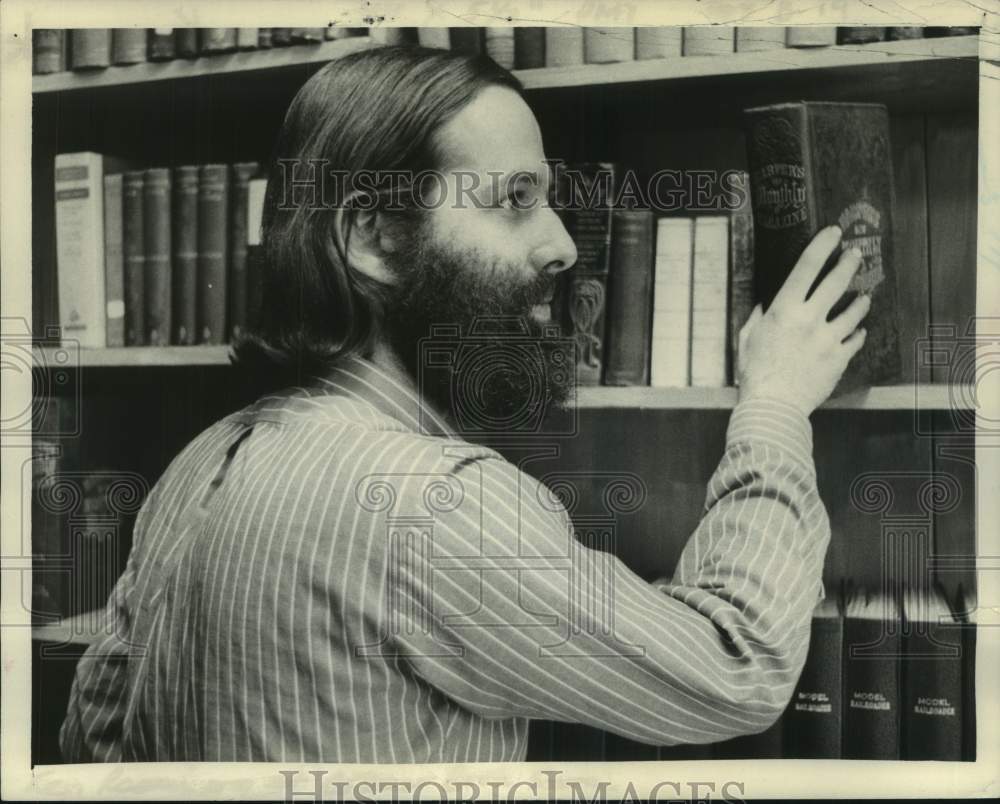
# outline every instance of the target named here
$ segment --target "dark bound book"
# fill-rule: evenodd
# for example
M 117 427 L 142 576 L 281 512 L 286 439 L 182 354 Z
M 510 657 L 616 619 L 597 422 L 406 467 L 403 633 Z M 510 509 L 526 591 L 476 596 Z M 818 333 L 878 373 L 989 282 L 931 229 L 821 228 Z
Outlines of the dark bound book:
M 808 656 L 794 693 L 785 714 L 786 728 L 785 755 L 789 758 L 812 759 L 840 759 L 842 754 L 843 708 L 843 617 L 836 600 L 826 597 L 816 608 L 813 615 Z
M 836 263 L 842 249 L 859 248 L 864 260 L 845 294 L 833 306 L 829 318 L 839 314 L 861 291 L 872 295 L 871 309 L 863 324 L 867 331 L 866 343 L 849 364 L 834 393 L 897 380 L 901 373 L 897 294 L 892 232 L 893 180 L 888 113 L 885 105 L 799 102 L 747 109 L 745 115 L 754 223 L 755 255 L 755 294 L 766 310 L 812 237 L 823 227 L 838 224 L 843 232 L 841 247 L 835 250 L 817 278 L 817 285 Z
M 144 345 L 146 336 L 145 315 L 145 258 L 143 213 L 144 209 L 143 189 L 144 181 L 144 170 L 134 170 L 123 173 L 122 202 L 123 221 L 122 228 L 122 243 L 125 283 L 125 342 L 127 346 Z
M 869 26 L 843 26 L 837 28 L 837 40 L 839 44 L 861 44 L 880 41 L 884 41 L 886 29 L 883 27 Z
M 565 185 L 564 220 L 576 246 L 578 257 L 576 265 L 566 272 L 562 290 L 562 323 L 565 333 L 576 341 L 577 381 L 580 385 L 599 385 L 603 373 L 607 284 L 610 262 L 612 227 L 612 207 L 617 187 L 616 181 L 617 169 L 614 163 L 597 162 L 568 164 L 557 181 Z
M 956 619 L 962 626 L 962 693 L 963 761 L 976 762 L 977 752 L 976 674 L 977 621 L 975 610 L 977 605 L 974 590 L 960 585 L 957 596 Z
M 231 171 L 229 243 L 229 271 L 228 286 L 229 296 L 228 323 L 231 339 L 240 335 L 247 326 L 248 316 L 248 275 L 247 268 L 248 240 L 248 183 L 259 171 L 259 164 L 255 162 L 233 163 Z
M 868 594 L 857 590 L 847 601 L 844 623 L 844 716 L 842 745 L 843 757 L 849 759 L 899 760 L 900 756 L 900 712 L 899 659 L 901 647 L 899 614 L 895 600 L 887 594 Z
M 144 204 L 143 210 L 145 265 L 145 310 L 146 343 L 153 346 L 165 346 L 171 342 L 171 179 L 169 168 L 150 168 L 145 170 L 143 194 Z
M 227 232 L 229 187 L 228 176 L 229 165 L 221 164 L 200 165 L 198 201 L 198 315 L 199 343 L 210 344 L 222 344 L 226 336 L 226 319 L 228 252 Z
M 33 74 L 49 74 L 67 70 L 66 58 L 67 54 L 65 30 L 61 29 L 34 29 L 32 33 L 33 51 L 33 57 L 32 70 Z
M 72 70 L 87 69 L 97 69 L 107 67 L 111 64 L 111 29 L 89 28 L 91 29 L 73 29 L 71 33 L 70 56 L 70 66 Z
M 483 35 L 483 29 L 478 27 L 464 27 L 450 27 L 450 41 L 452 50 L 463 52 L 472 55 L 478 55 L 482 53 L 484 48 Z
M 60 504 L 62 493 L 59 476 L 63 466 L 63 444 L 58 439 L 35 435 L 32 439 L 31 479 L 32 483 L 31 508 L 32 581 L 31 618 L 32 624 L 43 624 L 55 622 L 69 613 L 69 585 L 67 537 L 68 522 Z M 59 408 L 75 401 L 52 396 L 45 400 L 46 416 L 57 419 L 61 414 Z
M 149 29 L 148 50 L 148 57 L 150 61 L 167 61 L 175 58 L 176 52 L 174 29 L 170 28 L 155 28 Z
M 184 58 L 196 58 L 199 54 L 199 48 L 198 29 L 194 28 L 178 28 L 174 30 L 175 38 L 175 48 L 177 56 Z
M 104 175 L 104 249 L 105 271 L 106 335 L 106 346 L 111 347 L 125 347 L 125 288 L 123 250 L 123 176 L 119 173 Z
M 962 756 L 962 632 L 956 626 L 950 607 L 939 589 L 909 590 L 903 600 L 903 654 L 901 658 L 901 720 L 902 758 L 910 760 L 960 760 Z
M 129 65 L 147 61 L 147 28 L 118 28 L 112 30 L 112 62 L 117 65 Z
M 658 747 L 608 732 L 605 736 L 605 743 L 604 760 L 609 762 L 628 761 L 649 761 L 658 759 Z
M 895 26 L 886 28 L 886 39 L 890 41 L 906 40 L 924 38 L 924 28 L 917 26 Z
M 619 209 L 613 211 L 611 268 L 608 283 L 608 306 L 606 336 L 607 346 L 604 384 L 617 386 L 649 384 L 649 355 L 652 317 L 652 280 L 655 238 L 655 220 L 652 210 L 633 210 Z
M 278 47 L 288 46 L 292 44 L 291 35 L 292 28 L 271 28 L 271 42 L 273 46 Z
M 272 48 L 272 28 L 258 28 L 258 36 L 257 47 L 261 49 L 268 49 Z
M 736 186 L 738 204 L 731 214 L 729 231 L 730 239 L 730 263 L 727 373 L 731 385 L 738 384 L 738 359 L 739 333 L 751 314 L 754 306 L 754 256 L 753 219 L 751 210 L 749 176 L 744 172 L 740 172 Z
M 741 736 L 713 744 L 712 749 L 712 758 L 719 759 L 778 759 L 783 757 L 785 726 L 783 715 L 776 722 L 766 729 L 760 732 Z
M 553 751 L 552 762 L 600 762 L 605 760 L 606 750 L 606 732 L 600 729 L 588 725 L 555 721 L 553 725 Z
M 198 232 L 198 202 L 199 168 L 196 164 L 173 168 L 172 227 L 172 295 L 173 311 L 172 320 L 174 328 L 173 343 L 180 345 L 191 345 L 197 342 Z
M 541 68 L 545 66 L 545 28 L 532 26 L 514 28 L 515 62 L 515 69 L 530 69 Z

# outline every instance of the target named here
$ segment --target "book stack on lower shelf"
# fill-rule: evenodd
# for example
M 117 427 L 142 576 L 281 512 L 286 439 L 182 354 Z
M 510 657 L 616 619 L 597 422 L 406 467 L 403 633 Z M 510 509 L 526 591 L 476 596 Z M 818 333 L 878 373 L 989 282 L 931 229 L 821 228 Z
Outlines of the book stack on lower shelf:
M 908 590 L 897 595 L 847 588 L 837 596 L 824 598 L 814 612 L 809 652 L 797 686 L 784 713 L 766 731 L 717 743 L 656 746 L 639 743 L 598 729 L 533 720 L 528 761 L 602 761 L 729 759 L 837 759 L 975 761 L 976 713 L 974 675 L 976 647 L 973 598 L 961 589 L 955 601 L 946 600 L 941 589 Z

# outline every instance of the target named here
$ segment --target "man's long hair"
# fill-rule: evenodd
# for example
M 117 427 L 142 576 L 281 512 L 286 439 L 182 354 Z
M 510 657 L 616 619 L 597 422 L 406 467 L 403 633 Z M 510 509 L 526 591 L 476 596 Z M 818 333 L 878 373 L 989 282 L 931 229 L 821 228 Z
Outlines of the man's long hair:
M 234 345 L 235 362 L 262 384 L 270 386 L 297 383 L 325 371 L 346 355 L 369 353 L 386 313 L 387 288 L 346 264 L 335 240 L 336 205 L 343 201 L 344 182 L 331 184 L 329 197 L 321 193 L 315 169 L 350 180 L 358 171 L 404 171 L 409 175 L 440 168 L 441 159 L 435 148 L 434 134 L 488 85 L 505 86 L 523 95 L 522 85 L 512 74 L 488 58 L 413 46 L 386 46 L 353 53 L 326 64 L 299 89 L 287 112 L 270 161 L 262 220 L 260 311 Z M 411 206 L 397 213 L 402 223 L 417 223 L 420 211 Z M 299 190 L 289 193 L 291 177 L 300 185 Z M 300 186 L 311 179 L 316 192 Z

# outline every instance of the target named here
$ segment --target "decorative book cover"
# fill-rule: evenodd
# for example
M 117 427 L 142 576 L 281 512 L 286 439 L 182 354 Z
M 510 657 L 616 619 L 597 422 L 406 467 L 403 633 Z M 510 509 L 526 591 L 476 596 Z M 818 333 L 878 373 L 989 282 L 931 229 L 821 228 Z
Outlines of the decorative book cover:
M 901 658 L 901 720 L 902 758 L 910 760 L 962 760 L 962 630 L 957 627 L 950 608 L 941 589 L 909 589 L 903 600 L 903 654 Z
M 229 187 L 229 166 L 225 164 L 206 164 L 199 167 L 198 214 L 198 310 L 199 344 L 222 344 L 226 338 L 227 276 L 229 255 L 227 234 Z
M 172 222 L 171 228 L 172 242 L 173 280 L 172 295 L 173 309 L 172 322 L 174 327 L 173 342 L 179 345 L 191 345 L 197 342 L 198 237 L 198 198 L 199 168 L 196 164 L 174 167 L 173 174 Z
M 125 341 L 128 346 L 142 345 L 146 344 L 145 303 L 144 201 L 143 196 L 144 170 L 126 171 L 123 176 L 123 257 L 125 273 Z
M 847 600 L 844 628 L 843 658 L 844 662 L 844 715 L 842 745 L 843 757 L 850 759 L 898 760 L 900 756 L 900 711 L 899 658 L 902 647 L 898 606 L 890 594 L 869 594 L 857 589 Z
M 259 171 L 259 162 L 241 162 L 232 165 L 230 185 L 231 189 L 229 236 L 230 261 L 229 266 L 228 289 L 229 293 L 228 322 L 231 338 L 238 336 L 247 327 L 248 304 L 247 250 L 248 246 L 248 183 Z
M 171 178 L 169 168 L 149 168 L 144 171 L 143 202 L 143 242 L 145 254 L 144 267 L 145 318 L 146 344 L 153 346 L 164 346 L 169 344 L 171 339 Z
M 817 606 L 813 614 L 808 655 L 797 685 L 785 714 L 786 730 L 786 756 L 790 758 L 813 759 L 840 759 L 842 754 L 843 710 L 843 616 L 836 598 L 826 597 Z
M 650 348 L 652 287 L 655 233 L 654 228 L 655 219 L 652 210 L 617 209 L 613 211 L 613 230 L 611 268 L 608 282 L 607 357 L 603 384 L 620 386 L 649 384 L 649 354 Z
M 612 233 L 612 204 L 617 187 L 618 168 L 614 163 L 593 162 L 568 164 L 562 176 L 567 183 L 566 216 L 569 232 L 575 242 L 578 258 L 574 267 L 564 273 L 563 328 L 567 335 L 576 341 L 577 383 L 584 386 L 601 384 L 604 361 L 607 283 L 610 264 Z
M 843 231 L 842 248 L 859 247 L 864 261 L 844 296 L 833 307 L 830 316 L 838 315 L 860 291 L 872 294 L 872 305 L 864 323 L 868 333 L 865 345 L 849 364 L 834 393 L 897 380 L 901 373 L 896 268 L 893 257 L 893 179 L 887 108 L 880 104 L 797 102 L 747 109 L 745 115 L 754 222 L 756 298 L 767 308 L 814 234 L 828 225 L 838 224 Z M 817 284 L 825 277 L 840 255 L 837 250 L 820 273 Z

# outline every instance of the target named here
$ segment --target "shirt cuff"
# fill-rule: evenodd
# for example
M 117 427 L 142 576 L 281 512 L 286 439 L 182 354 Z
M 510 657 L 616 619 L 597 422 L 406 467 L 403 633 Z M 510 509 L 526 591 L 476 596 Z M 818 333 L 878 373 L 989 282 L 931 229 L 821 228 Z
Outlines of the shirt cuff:
M 729 422 L 726 443 L 727 449 L 741 442 L 766 443 L 794 457 L 814 474 L 812 427 L 808 418 L 796 405 L 776 399 L 757 397 L 739 402 L 734 409 Z

